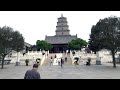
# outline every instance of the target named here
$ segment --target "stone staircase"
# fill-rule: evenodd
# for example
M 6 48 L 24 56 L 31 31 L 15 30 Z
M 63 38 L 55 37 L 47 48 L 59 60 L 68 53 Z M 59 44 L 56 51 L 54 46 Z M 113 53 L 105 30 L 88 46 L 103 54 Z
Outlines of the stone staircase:
M 64 60 L 64 65 L 72 65 L 72 61 L 70 57 L 70 54 L 67 54 L 67 56 L 64 52 L 62 56 Z M 65 62 L 65 57 L 67 57 L 67 62 Z
M 50 65 L 50 63 L 51 55 L 54 59 L 55 54 L 49 54 L 48 56 L 44 61 L 42 65 L 43 66 Z
M 50 60 L 52 55 L 53 58 L 53 60 L 56 53 L 51 53 L 53 54 L 49 54 L 47 58 L 45 60 L 42 66 L 50 65 Z M 70 55 L 67 55 L 63 53 L 62 56 L 64 61 L 66 56 L 67 56 L 67 62 L 64 62 L 64 65 L 72 65 L 72 61 L 70 57 Z

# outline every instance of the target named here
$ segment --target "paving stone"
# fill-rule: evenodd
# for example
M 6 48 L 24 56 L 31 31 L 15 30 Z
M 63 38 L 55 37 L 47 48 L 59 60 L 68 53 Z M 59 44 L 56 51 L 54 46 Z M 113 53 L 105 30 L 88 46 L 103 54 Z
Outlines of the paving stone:
M 79 65 L 73 65 L 67 64 L 63 64 L 63 68 L 59 67 L 61 66 L 55 65 L 51 65 L 53 66 L 48 65 L 44 65 L 39 67 L 38 70 L 38 71 L 40 74 L 42 79 L 120 79 L 120 64 L 117 64 L 117 68 L 113 68 L 113 64 L 111 63 L 104 63 L 106 62 L 102 63 L 102 65 L 97 65 L 93 63 L 89 66 L 87 66 L 82 63 Z M 24 77 L 25 72 L 29 69 L 32 69 L 32 65 L 28 66 L 23 65 L 17 66 L 13 65 L 15 64 L 11 64 L 9 65 L 5 65 L 5 69 L 0 69 L 0 79 L 23 79 Z

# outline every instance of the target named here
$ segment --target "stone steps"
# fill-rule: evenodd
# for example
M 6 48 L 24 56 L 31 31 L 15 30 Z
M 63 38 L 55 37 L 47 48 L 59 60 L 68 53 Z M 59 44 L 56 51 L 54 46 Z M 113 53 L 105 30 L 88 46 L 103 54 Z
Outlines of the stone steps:
M 65 61 L 65 57 L 67 57 L 67 62 L 64 62 L 65 65 L 72 65 L 72 61 L 69 54 L 68 55 L 64 54 L 62 55 L 64 56 L 62 56 Z
M 50 64 L 51 55 L 53 58 L 54 59 L 55 54 L 49 54 L 48 58 L 44 61 L 43 66 L 51 65 Z M 67 62 L 64 62 L 65 65 L 72 65 L 72 61 L 69 54 L 68 56 L 67 54 Z M 65 60 L 65 54 L 62 54 L 63 59 Z M 58 58 L 59 58 L 59 57 L 58 56 Z
M 50 54 L 49 53 L 48 58 L 45 59 L 43 65 L 44 66 L 51 64 L 50 63 L 51 56 L 54 57 L 56 55 L 54 54 Z

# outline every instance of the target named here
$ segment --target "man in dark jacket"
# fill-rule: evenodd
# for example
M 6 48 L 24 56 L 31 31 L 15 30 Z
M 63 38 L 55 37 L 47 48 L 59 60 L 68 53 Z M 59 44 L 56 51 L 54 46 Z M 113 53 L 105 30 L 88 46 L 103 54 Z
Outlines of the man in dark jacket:
M 63 68 L 62 64 L 64 63 L 63 59 L 61 57 L 61 67 Z
M 33 69 L 31 70 L 27 70 L 27 72 L 25 74 L 24 79 L 40 79 L 41 78 L 39 72 L 37 71 L 38 67 L 38 64 L 34 64 L 33 67 Z

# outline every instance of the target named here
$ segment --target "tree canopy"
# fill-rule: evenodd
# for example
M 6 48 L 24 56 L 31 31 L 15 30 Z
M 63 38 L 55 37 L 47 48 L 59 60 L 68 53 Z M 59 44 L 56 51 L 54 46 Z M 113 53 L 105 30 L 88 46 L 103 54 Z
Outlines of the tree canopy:
M 11 52 L 13 51 L 11 50 L 14 50 L 18 52 L 19 51 L 23 49 L 24 47 L 24 39 L 22 35 L 22 33 L 21 35 L 18 31 L 14 31 L 13 28 L 7 26 L 1 27 L 0 28 L 0 56 L 2 60 L 2 69 L 4 64 L 4 59 L 6 55 L 7 55 Z
M 120 48 L 120 18 L 113 16 L 115 17 L 110 17 L 102 19 L 100 19 L 97 23 L 97 24 L 92 26 L 91 31 L 89 42 L 89 43 L 88 47 L 93 51 L 95 52 L 100 50 L 103 49 L 107 49 L 111 51 L 113 59 L 113 66 L 116 67 L 115 57 L 115 53 L 119 50 L 117 49 Z
M 73 50 L 81 50 L 81 49 L 84 45 L 86 47 L 87 46 L 87 42 L 84 40 L 79 38 L 75 40 L 72 40 L 72 41 L 68 43 L 68 47 Z
M 47 51 L 51 49 L 52 49 L 53 46 L 49 43 L 45 42 L 47 41 L 41 40 L 42 41 L 38 40 L 37 40 L 36 44 L 39 49 Z

